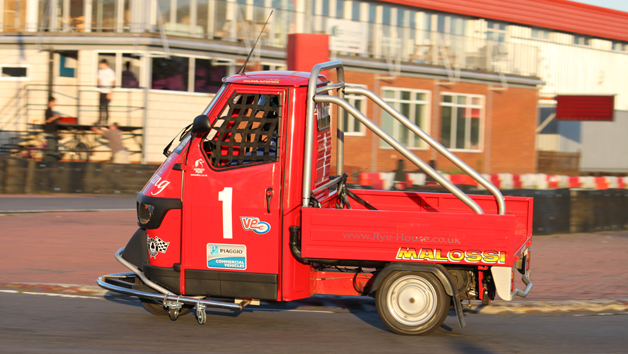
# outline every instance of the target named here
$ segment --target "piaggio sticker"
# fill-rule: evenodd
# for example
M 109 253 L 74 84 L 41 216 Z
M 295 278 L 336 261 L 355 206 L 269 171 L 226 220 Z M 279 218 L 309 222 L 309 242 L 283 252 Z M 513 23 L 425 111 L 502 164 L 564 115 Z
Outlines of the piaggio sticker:
M 240 217 L 242 226 L 245 231 L 252 231 L 258 234 L 264 234 L 270 231 L 271 227 L 269 223 L 261 221 L 256 217 Z
M 217 244 L 207 243 L 207 267 L 217 269 L 229 269 L 246 270 L 247 266 L 247 262 L 246 245 Z
M 396 259 L 405 260 L 438 261 L 442 261 L 459 262 L 463 261 L 471 263 L 476 263 L 480 262 L 485 263 L 491 263 L 504 264 L 506 261 L 506 252 L 496 251 L 484 251 L 484 252 L 472 250 L 467 251 L 455 250 L 447 251 L 446 254 L 440 249 L 422 248 L 417 252 L 415 248 L 400 247 L 398 251 Z
M 155 236 L 155 238 L 148 237 L 147 240 L 147 246 L 149 254 L 152 258 L 156 258 L 157 254 L 160 253 L 165 254 L 167 250 L 170 243 L 171 242 L 166 242 L 160 239 L 159 237 Z

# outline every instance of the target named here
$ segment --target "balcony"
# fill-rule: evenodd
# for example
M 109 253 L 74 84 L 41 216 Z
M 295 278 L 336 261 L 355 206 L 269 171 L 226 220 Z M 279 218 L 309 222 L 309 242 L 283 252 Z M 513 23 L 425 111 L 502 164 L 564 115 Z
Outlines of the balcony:
M 152 32 L 175 36 L 243 43 L 250 48 L 263 27 L 271 8 L 238 1 L 228 0 L 197 0 L 196 10 L 185 6 L 175 6 L 176 2 L 159 1 L 148 10 L 143 6 L 147 2 L 134 2 L 124 1 L 124 9 L 115 8 L 114 1 L 98 1 L 103 6 L 91 6 L 91 12 L 78 7 L 64 13 L 60 8 L 45 6 L 46 2 L 41 2 L 38 11 L 37 26 L 27 25 L 28 20 L 5 25 L 4 31 L 11 35 L 18 31 L 35 32 L 62 32 L 67 34 L 76 33 L 137 33 Z M 415 64 L 445 67 L 453 73 L 457 70 L 474 70 L 533 77 L 539 76 L 538 65 L 538 48 L 533 46 L 490 40 L 482 33 L 480 38 L 453 34 L 427 31 L 414 28 L 394 26 L 377 23 L 341 20 L 358 26 L 360 35 L 365 37 L 366 47 L 357 53 L 335 52 L 331 54 L 344 55 Z M 298 32 L 327 33 L 330 20 L 339 21 L 335 18 L 295 11 L 291 1 L 273 1 L 274 13 L 260 40 L 262 46 L 274 48 L 285 48 L 287 44 L 287 34 Z

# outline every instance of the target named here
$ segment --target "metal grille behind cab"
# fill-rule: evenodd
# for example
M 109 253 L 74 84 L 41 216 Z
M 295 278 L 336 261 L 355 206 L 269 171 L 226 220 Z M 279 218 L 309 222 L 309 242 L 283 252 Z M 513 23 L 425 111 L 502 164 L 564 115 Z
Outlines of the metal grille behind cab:
M 215 167 L 224 168 L 269 162 L 277 160 L 277 150 L 278 146 L 281 109 L 280 101 L 280 95 L 262 94 L 247 94 L 234 92 L 221 115 L 215 122 L 207 138 L 210 152 L 210 162 Z

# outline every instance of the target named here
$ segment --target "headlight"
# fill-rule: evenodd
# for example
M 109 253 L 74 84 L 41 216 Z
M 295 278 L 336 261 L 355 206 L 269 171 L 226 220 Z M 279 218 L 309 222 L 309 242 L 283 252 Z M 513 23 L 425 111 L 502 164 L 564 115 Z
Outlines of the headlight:
M 138 202 L 137 210 L 137 214 L 139 223 L 143 225 L 147 224 L 150 220 L 152 216 L 154 211 L 154 207 L 152 205 L 148 204 L 139 204 Z

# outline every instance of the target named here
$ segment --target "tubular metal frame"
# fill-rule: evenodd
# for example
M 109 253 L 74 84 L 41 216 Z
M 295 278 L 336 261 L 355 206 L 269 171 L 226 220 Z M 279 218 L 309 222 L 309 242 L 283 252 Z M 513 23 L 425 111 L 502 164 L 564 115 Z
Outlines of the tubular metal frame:
M 470 176 L 481 185 L 491 192 L 495 197 L 498 204 L 498 215 L 505 215 L 505 202 L 500 190 L 487 180 L 480 174 L 455 155 L 445 147 L 402 114 L 370 90 L 362 88 L 346 86 L 344 90 L 348 94 L 358 94 L 366 96 L 396 119 L 433 148 Z
M 344 93 L 362 95 L 367 97 L 401 123 L 416 135 L 470 176 L 494 195 L 498 206 L 498 215 L 506 214 L 505 201 L 499 189 L 441 144 L 378 96 L 371 91 L 363 88 L 345 86 L 343 63 L 337 60 L 315 65 L 312 70 L 308 84 L 306 122 L 305 156 L 311 156 L 313 152 L 314 110 L 316 103 L 332 103 L 338 105 L 337 124 L 337 170 L 339 175 L 343 173 L 344 155 L 344 142 L 342 109 L 349 113 L 427 174 L 471 208 L 477 214 L 484 214 L 483 210 L 475 201 L 395 139 L 344 99 Z M 302 207 L 308 207 L 311 193 L 311 175 L 312 167 L 307 158 L 304 161 L 303 178 Z M 320 71 L 336 69 L 338 82 L 324 87 L 317 88 L 317 81 Z M 322 94 L 337 89 L 337 96 Z M 325 186 L 320 186 L 318 190 Z

